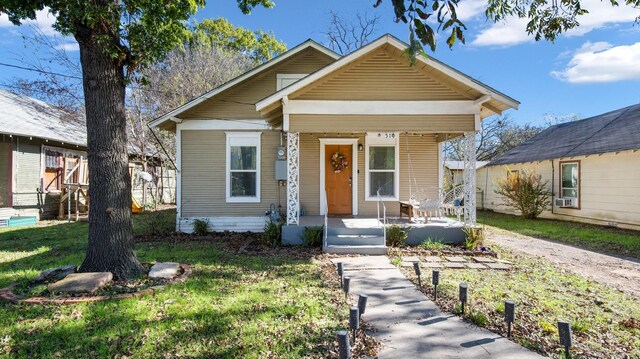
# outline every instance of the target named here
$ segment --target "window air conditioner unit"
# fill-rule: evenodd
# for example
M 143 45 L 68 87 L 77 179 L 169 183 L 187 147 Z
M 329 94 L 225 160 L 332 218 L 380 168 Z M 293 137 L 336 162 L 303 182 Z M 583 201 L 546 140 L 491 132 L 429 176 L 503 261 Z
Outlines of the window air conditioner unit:
M 555 206 L 558 207 L 576 207 L 577 198 L 556 198 L 555 201 Z

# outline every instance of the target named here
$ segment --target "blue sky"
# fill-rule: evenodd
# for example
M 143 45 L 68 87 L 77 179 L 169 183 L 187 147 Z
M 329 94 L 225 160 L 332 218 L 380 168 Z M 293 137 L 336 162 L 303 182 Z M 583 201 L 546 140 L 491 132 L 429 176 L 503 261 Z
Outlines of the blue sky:
M 587 117 L 640 102 L 640 25 L 634 25 L 634 18 L 640 15 L 640 10 L 626 6 L 612 7 L 608 0 L 583 0 L 581 4 L 591 12 L 582 18 L 580 27 L 560 37 L 554 44 L 542 41 L 534 42 L 524 31 L 525 21 L 510 18 L 506 23 L 496 24 L 486 21 L 482 10 L 487 0 L 462 0 L 458 12 L 468 28 L 466 34 L 467 44 L 448 49 L 442 36 L 437 51 L 429 54 L 467 74 L 521 101 L 520 111 L 511 112 L 511 117 L 521 123 L 545 124 L 547 115 Z M 245 28 L 271 31 L 291 47 L 309 38 L 326 44 L 325 32 L 329 21 L 329 12 L 333 10 L 344 16 L 352 16 L 357 12 L 381 16 L 378 34 L 391 33 L 405 42 L 409 33 L 405 24 L 393 22 L 393 13 L 388 0 L 376 10 L 372 6 L 373 0 L 327 0 L 321 1 L 275 0 L 276 7 L 269 9 L 258 8 L 250 15 L 242 15 L 233 0 L 208 1 L 208 5 L 197 13 L 196 19 L 223 17 Z M 29 28 L 11 26 L 4 15 L 0 17 L 0 62 L 19 64 L 25 60 L 39 57 L 36 46 L 25 47 L 20 33 L 29 33 Z M 0 66 L 0 82 L 10 81 L 14 76 L 33 77 L 32 73 Z M 53 35 L 51 16 L 41 12 L 36 22 L 44 33 Z M 69 52 L 76 53 L 73 38 L 62 42 Z

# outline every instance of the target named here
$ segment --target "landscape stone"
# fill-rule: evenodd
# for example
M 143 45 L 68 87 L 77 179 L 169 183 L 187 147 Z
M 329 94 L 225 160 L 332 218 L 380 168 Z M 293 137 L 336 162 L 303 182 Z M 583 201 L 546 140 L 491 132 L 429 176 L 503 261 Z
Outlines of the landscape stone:
M 427 262 L 440 262 L 443 260 L 438 256 L 426 256 L 425 258 L 424 256 L 424 261 Z
M 495 261 L 499 263 L 511 265 L 509 264 L 513 264 L 513 263 L 507 260 L 501 259 L 496 259 Z
M 499 270 L 509 270 L 510 267 L 504 264 L 496 263 L 486 263 L 486 266 L 490 268 L 490 269 Z
M 474 257 L 473 260 L 478 263 L 494 263 L 494 260 L 490 258 L 484 257 Z
M 55 293 L 92 293 L 108 284 L 113 278 L 113 274 L 109 272 L 91 272 L 87 273 L 78 273 L 70 274 L 65 278 L 48 286 L 49 291 Z
M 456 269 L 460 269 L 465 268 L 465 265 L 463 263 L 457 262 L 443 262 L 444 267 L 449 268 Z
M 462 257 L 452 257 L 449 256 L 445 257 L 445 259 L 450 262 L 457 262 L 462 263 L 467 261 Z
M 484 264 L 478 263 L 466 263 L 466 267 L 470 269 L 487 269 L 487 268 Z
M 422 265 L 426 268 L 442 268 L 442 265 L 438 262 L 427 262 Z
M 402 268 L 403 267 L 413 267 L 414 263 L 413 265 L 414 262 L 405 262 L 407 261 L 401 263 Z
M 405 262 L 418 262 L 419 260 L 420 259 L 416 256 L 412 256 L 408 257 L 404 256 L 400 258 Z
M 69 275 L 76 272 L 76 265 L 67 265 L 65 266 L 47 269 L 41 272 L 39 276 L 36 281 L 39 282 L 55 282 L 65 278 Z
M 154 278 L 171 279 L 177 276 L 179 271 L 180 267 L 179 263 L 171 262 L 165 262 L 161 263 L 158 263 L 152 266 L 148 275 L 150 278 Z

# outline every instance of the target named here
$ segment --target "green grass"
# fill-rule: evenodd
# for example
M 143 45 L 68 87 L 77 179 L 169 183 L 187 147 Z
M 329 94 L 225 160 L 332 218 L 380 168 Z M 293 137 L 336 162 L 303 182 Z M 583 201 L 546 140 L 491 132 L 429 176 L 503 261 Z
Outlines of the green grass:
M 612 254 L 640 258 L 640 231 L 618 229 L 595 225 L 573 222 L 544 219 L 531 220 L 515 216 L 487 211 L 478 212 L 477 219 L 479 223 L 529 236 L 548 239 L 572 245 L 586 249 Z
M 638 320 L 640 316 L 640 303 L 631 297 L 616 290 L 562 270 L 543 259 L 533 258 L 502 251 L 502 257 L 514 263 L 510 271 L 455 269 L 441 269 L 438 291 L 438 305 L 448 312 L 459 313 L 458 294 L 458 285 L 463 282 L 468 285 L 468 304 L 466 308 L 466 319 L 506 336 L 506 326 L 504 322 L 504 300 L 514 300 L 516 304 L 516 321 L 514 325 L 514 341 L 526 347 L 558 359 L 561 348 L 558 342 L 557 320 L 566 320 L 572 323 L 575 357 L 606 358 L 640 357 L 640 329 L 623 325 L 623 321 L 632 318 Z M 417 283 L 417 278 L 410 268 L 401 268 L 407 276 Z M 431 299 L 433 294 L 430 284 L 426 283 L 424 287 Z
M 268 255 L 237 254 L 223 244 L 210 241 L 139 243 L 135 248 L 141 261 L 177 261 L 190 264 L 193 270 L 192 277 L 185 283 L 169 286 L 156 295 L 117 301 L 61 306 L 31 306 L 0 303 L 0 358 L 57 357 L 74 358 L 123 356 L 144 358 L 167 357 L 325 357 L 328 343 L 348 315 L 345 303 L 336 304 L 340 295 L 326 286 L 321 279 L 317 264 L 307 256 L 289 256 L 283 251 Z M 87 223 L 74 223 L 0 230 L 0 287 L 34 278 L 42 269 L 68 264 L 80 264 L 86 247 Z M 143 215 L 134 217 L 136 233 L 143 234 L 158 220 Z

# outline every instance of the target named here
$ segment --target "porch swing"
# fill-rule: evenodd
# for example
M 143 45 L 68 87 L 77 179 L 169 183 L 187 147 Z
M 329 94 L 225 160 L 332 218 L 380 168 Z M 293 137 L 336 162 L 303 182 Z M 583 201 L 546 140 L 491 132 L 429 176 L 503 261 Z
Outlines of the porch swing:
M 409 169 L 409 202 L 400 202 L 401 210 L 401 215 L 403 212 L 403 208 L 408 216 L 410 221 L 427 223 L 430 217 L 442 218 L 444 215 L 443 202 L 443 193 L 441 187 L 419 187 L 414 173 L 410 147 L 408 139 L 409 134 L 405 131 L 405 143 L 407 150 L 407 158 Z M 428 190 L 436 189 L 436 198 L 433 198 L 433 191 Z

